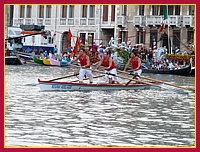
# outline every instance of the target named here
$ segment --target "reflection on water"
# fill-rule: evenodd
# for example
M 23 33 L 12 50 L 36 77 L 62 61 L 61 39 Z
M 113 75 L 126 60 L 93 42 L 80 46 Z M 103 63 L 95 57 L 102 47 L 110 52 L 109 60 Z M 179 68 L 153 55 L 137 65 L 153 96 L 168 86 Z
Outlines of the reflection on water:
M 22 66 L 6 66 L 6 131 L 6 146 L 194 146 L 195 140 L 194 112 L 195 108 L 194 93 L 166 86 L 168 89 L 157 91 L 159 90 L 119 91 L 94 91 L 80 92 L 76 91 L 72 92 L 41 92 L 37 83 L 37 77 L 43 80 L 50 79 L 73 73 L 78 69 L 41 66 Z M 162 75 L 142 75 L 154 78 L 170 82 L 181 86 L 194 87 L 194 77 L 189 77 Z

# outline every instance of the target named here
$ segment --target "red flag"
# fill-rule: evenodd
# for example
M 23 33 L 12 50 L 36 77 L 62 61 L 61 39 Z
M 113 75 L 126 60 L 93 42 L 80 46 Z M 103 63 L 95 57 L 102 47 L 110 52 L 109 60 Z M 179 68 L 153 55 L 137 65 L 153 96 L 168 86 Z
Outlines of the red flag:
M 80 39 L 81 38 L 77 37 L 76 42 L 74 49 L 73 53 L 74 51 L 74 57 L 77 53 L 78 55 L 78 49 L 81 44 Z
M 71 30 L 70 32 L 70 28 L 67 36 L 68 41 L 71 39 L 72 35 Z

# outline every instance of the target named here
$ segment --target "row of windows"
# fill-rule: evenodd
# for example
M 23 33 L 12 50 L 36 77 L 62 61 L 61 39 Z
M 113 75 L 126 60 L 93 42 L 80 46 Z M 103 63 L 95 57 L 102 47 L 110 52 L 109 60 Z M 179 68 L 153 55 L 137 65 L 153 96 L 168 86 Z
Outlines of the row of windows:
M 179 5 L 169 5 L 168 8 L 168 15 L 180 15 L 181 10 L 181 6 Z M 165 6 L 163 5 L 152 5 L 151 10 L 152 8 L 152 14 L 150 15 L 164 15 L 164 10 Z M 144 5 L 140 5 L 139 8 L 139 15 L 145 15 L 145 7 Z M 194 6 L 190 5 L 192 6 L 189 6 L 189 15 L 194 15 Z
M 164 15 L 164 5 L 154 5 L 150 6 L 140 5 L 139 8 L 139 15 L 145 15 L 145 7 L 150 7 L 151 9 L 151 14 L 149 15 Z M 81 17 L 84 18 L 94 18 L 95 16 L 95 5 L 82 5 L 81 12 Z M 61 17 L 64 18 L 74 18 L 75 9 L 73 8 L 76 6 L 72 5 L 62 5 L 61 8 Z M 50 5 L 39 5 L 39 10 L 38 14 L 39 18 L 45 18 L 43 17 L 50 18 L 51 18 L 51 14 L 52 6 Z M 20 5 L 20 18 L 31 18 L 32 12 L 32 5 Z M 181 6 L 179 5 L 169 5 L 168 8 L 168 15 L 180 15 L 181 10 Z M 108 5 L 103 5 L 103 21 L 108 21 L 109 7 Z M 111 21 L 115 21 L 115 5 L 111 5 Z M 127 15 L 127 5 L 123 5 L 122 10 L 122 15 Z M 189 6 L 189 15 L 194 15 L 194 6 L 190 5 L 192 6 Z
M 82 8 L 81 14 L 82 18 L 87 18 L 89 16 L 89 18 L 94 18 L 95 16 L 95 5 L 83 5 Z M 74 14 L 75 10 L 74 9 L 74 5 L 62 5 L 61 8 L 61 17 L 64 18 L 74 18 Z M 50 5 L 39 5 L 38 17 L 41 18 L 45 18 L 43 17 L 50 18 L 51 18 L 51 14 L 52 6 Z M 32 14 L 32 6 L 30 5 L 20 5 L 20 18 L 31 18 Z M 26 13 L 25 11 L 26 9 Z M 89 14 L 88 13 L 89 11 Z

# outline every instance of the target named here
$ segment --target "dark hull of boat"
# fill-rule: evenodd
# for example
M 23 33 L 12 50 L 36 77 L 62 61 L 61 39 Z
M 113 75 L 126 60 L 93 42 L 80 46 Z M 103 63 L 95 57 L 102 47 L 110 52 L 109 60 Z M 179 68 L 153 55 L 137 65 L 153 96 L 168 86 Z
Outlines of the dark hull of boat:
M 5 64 L 8 65 L 20 65 L 21 63 L 19 59 L 15 56 L 9 56 L 5 57 Z
M 171 70 L 164 70 L 150 69 L 145 69 L 144 67 L 143 72 L 143 73 L 147 73 L 160 74 L 168 74 L 177 75 L 188 76 L 192 74 L 192 72 L 191 65 L 190 65 L 186 67 L 181 69 Z

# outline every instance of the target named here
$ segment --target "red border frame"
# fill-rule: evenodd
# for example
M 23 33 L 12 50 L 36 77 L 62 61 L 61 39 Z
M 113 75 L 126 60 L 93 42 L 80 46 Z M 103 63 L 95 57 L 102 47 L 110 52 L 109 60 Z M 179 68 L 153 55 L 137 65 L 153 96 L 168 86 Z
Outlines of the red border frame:
M 196 143 L 196 148 L 4 148 L 4 95 L 4 91 L 5 87 L 4 80 L 5 73 L 4 69 L 4 62 L 2 62 L 0 68 L 1 66 L 1 71 L 4 71 L 0 73 L 1 83 L 1 98 L 3 99 L 1 103 L 1 117 L 0 121 L 1 125 L 1 142 L 0 151 L 5 151 L 7 152 L 12 151 L 26 152 L 24 151 L 34 152 L 43 151 L 52 152 L 56 151 L 59 152 L 68 150 L 71 151 L 86 151 L 90 150 L 99 151 L 107 151 L 111 152 L 118 151 L 125 151 L 123 152 L 132 151 L 140 151 L 144 152 L 155 151 L 161 152 L 159 151 L 173 152 L 171 151 L 178 152 L 191 152 L 189 151 L 193 152 L 200 151 L 199 149 L 198 142 L 199 140 L 197 134 L 198 136 L 198 130 L 196 127 Z M 130 4 L 167 4 L 162 2 L 164 1 L 155 0 L 152 2 L 145 0 L 140 1 L 139 3 L 134 1 L 129 0 L 125 2 L 124 1 L 116 0 L 111 0 L 104 2 L 106 1 L 90 0 L 83 0 L 80 2 L 76 1 L 76 4 L 125 4 L 123 3 Z M 198 4 L 195 0 L 185 0 L 181 1 L 177 0 L 172 0 L 174 1 L 167 1 L 169 5 L 170 4 L 197 4 L 196 7 L 196 36 L 199 34 L 197 26 L 200 19 L 198 15 L 200 11 L 199 10 L 200 8 Z M 4 4 L 13 4 L 13 2 L 16 4 L 23 4 L 21 3 L 28 4 L 33 4 L 33 3 L 37 4 L 41 4 L 43 2 L 38 0 L 34 1 L 28 0 L 26 2 L 21 0 L 14 0 L 16 1 L 6 0 L 8 1 L 3 2 L 1 6 L 1 18 L 4 18 Z M 51 1 L 46 1 L 45 4 L 64 4 L 69 3 L 74 4 L 74 1 L 70 0 L 66 1 L 62 0 L 57 1 L 49 0 Z M 4 61 L 4 36 L 2 36 L 1 39 L 1 57 L 0 55 L 1 61 Z M 198 90 L 197 90 L 196 91 L 196 109 L 197 109 L 199 104 L 197 101 L 198 95 Z M 196 126 L 197 128 L 198 124 L 198 123 L 197 119 L 199 114 L 197 110 L 196 110 Z M 196 41 L 196 60 L 198 55 L 198 53 L 197 49 L 199 45 Z M 4 32 L 4 24 L 0 24 L 1 30 L 3 34 Z M 196 68 L 198 67 L 198 61 L 197 59 L 196 61 Z M 197 78 L 196 81 L 196 90 L 197 88 L 198 80 Z M 196 70 L 196 78 L 198 75 L 198 71 Z

